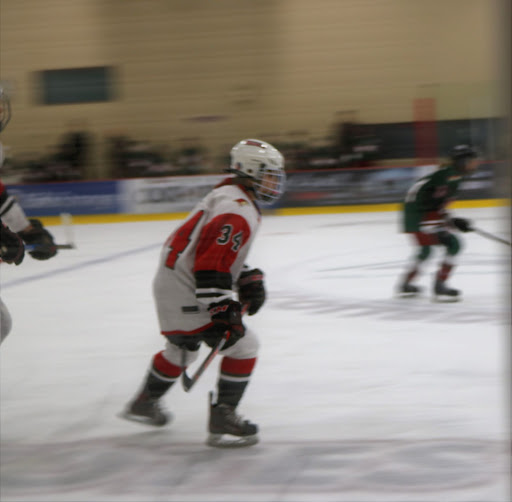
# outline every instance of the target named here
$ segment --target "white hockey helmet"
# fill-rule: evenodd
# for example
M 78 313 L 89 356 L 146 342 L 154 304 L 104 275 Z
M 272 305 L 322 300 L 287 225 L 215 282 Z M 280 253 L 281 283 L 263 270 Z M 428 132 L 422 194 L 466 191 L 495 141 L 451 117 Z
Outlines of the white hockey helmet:
M 0 132 L 4 130 L 11 118 L 11 109 L 10 100 L 8 95 L 0 84 Z
M 284 190 L 285 175 L 284 166 L 284 159 L 281 153 L 274 147 L 270 144 L 260 140 L 254 139 L 246 139 L 237 143 L 231 150 L 231 163 L 228 171 L 240 176 L 252 179 L 252 186 L 257 199 L 263 203 L 271 203 L 280 198 Z

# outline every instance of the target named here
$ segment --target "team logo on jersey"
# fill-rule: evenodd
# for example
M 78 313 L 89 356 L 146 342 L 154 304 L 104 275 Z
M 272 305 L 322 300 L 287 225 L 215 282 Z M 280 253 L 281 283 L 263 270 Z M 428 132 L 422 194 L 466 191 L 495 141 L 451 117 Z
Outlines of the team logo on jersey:
M 240 199 L 236 199 L 235 202 L 237 202 L 240 206 L 244 206 L 249 204 L 247 200 L 242 198 L 238 198 Z
M 460 175 L 453 175 L 448 178 L 448 181 L 455 181 L 460 179 L 463 177 Z

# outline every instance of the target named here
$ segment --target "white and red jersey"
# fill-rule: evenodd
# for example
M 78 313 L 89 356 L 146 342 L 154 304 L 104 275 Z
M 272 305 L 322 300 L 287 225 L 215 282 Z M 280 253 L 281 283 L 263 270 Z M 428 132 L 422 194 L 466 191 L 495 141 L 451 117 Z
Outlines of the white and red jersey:
M 161 331 L 165 335 L 198 333 L 211 325 L 207 308 L 209 304 L 233 297 L 236 284 L 261 220 L 261 213 L 244 187 L 232 183 L 233 179 L 229 178 L 220 185 L 211 191 L 192 211 L 183 223 L 172 233 L 163 246 L 153 288 Z
M 7 191 L 5 186 L 0 179 L 0 219 L 4 225 L 6 225 L 12 232 L 19 232 L 29 226 L 30 224 L 23 210 L 19 204 Z

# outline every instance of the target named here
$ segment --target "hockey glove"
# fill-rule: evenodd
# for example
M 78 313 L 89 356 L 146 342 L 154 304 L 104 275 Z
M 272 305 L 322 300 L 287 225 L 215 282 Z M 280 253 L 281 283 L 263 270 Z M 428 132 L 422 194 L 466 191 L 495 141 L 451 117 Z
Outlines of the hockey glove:
M 35 246 L 35 249 L 28 253 L 35 259 L 40 260 L 46 260 L 56 255 L 57 251 L 52 235 L 45 229 L 40 221 L 36 219 L 28 219 L 32 226 L 29 229 L 18 233 L 18 234 L 26 244 L 30 244 Z
M 466 232 L 473 231 L 473 229 L 470 220 L 463 218 L 452 218 L 451 221 L 452 225 L 456 228 L 462 232 Z
M 248 306 L 248 315 L 254 315 L 261 307 L 264 303 L 266 298 L 266 293 L 263 280 L 264 276 L 263 272 L 259 269 L 245 270 L 241 273 L 238 281 L 239 295 L 239 299 L 242 304 Z
M 210 346 L 214 346 L 223 336 L 228 338 L 222 349 L 228 348 L 233 345 L 241 338 L 245 335 L 245 328 L 242 323 L 241 303 L 230 299 L 220 302 L 211 304 L 208 309 L 210 314 L 214 329 L 212 334 L 204 335 L 204 341 Z
M 0 257 L 1 261 L 11 264 L 19 265 L 23 260 L 25 251 L 23 242 L 19 236 L 1 223 L 0 224 Z

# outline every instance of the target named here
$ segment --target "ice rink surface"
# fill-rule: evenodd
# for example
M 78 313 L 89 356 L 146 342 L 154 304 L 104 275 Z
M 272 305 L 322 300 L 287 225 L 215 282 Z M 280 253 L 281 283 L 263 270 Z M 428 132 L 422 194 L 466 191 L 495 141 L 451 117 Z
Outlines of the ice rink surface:
M 215 387 L 217 359 L 188 395 L 178 384 L 163 399 L 176 418 L 170 426 L 155 430 L 116 417 L 139 387 L 152 355 L 163 348 L 152 300 L 151 284 L 161 244 L 180 221 L 167 221 L 74 226 L 77 250 L 63 251 L 51 261 L 39 262 L 27 257 L 21 266 L 1 266 L 2 298 L 11 312 L 15 326 L 1 348 L 0 501 L 224 501 L 477 502 L 510 502 L 509 328 L 510 324 L 510 248 L 472 233 L 460 235 L 465 247 L 449 285 L 463 290 L 463 301 L 449 304 L 431 302 L 430 289 L 438 255 L 434 257 L 421 280 L 426 294 L 414 299 L 396 299 L 393 290 L 413 250 L 407 236 L 398 232 L 398 214 L 382 212 L 300 216 L 266 216 L 248 262 L 266 271 L 268 300 L 261 312 L 245 321 L 259 332 L 262 347 L 253 378 L 238 411 L 260 425 L 261 442 L 252 448 L 223 450 L 206 447 L 207 393 Z M 509 208 L 457 209 L 457 215 L 471 217 L 480 228 L 507 238 Z M 64 239 L 62 227 L 49 227 L 58 241 Z

